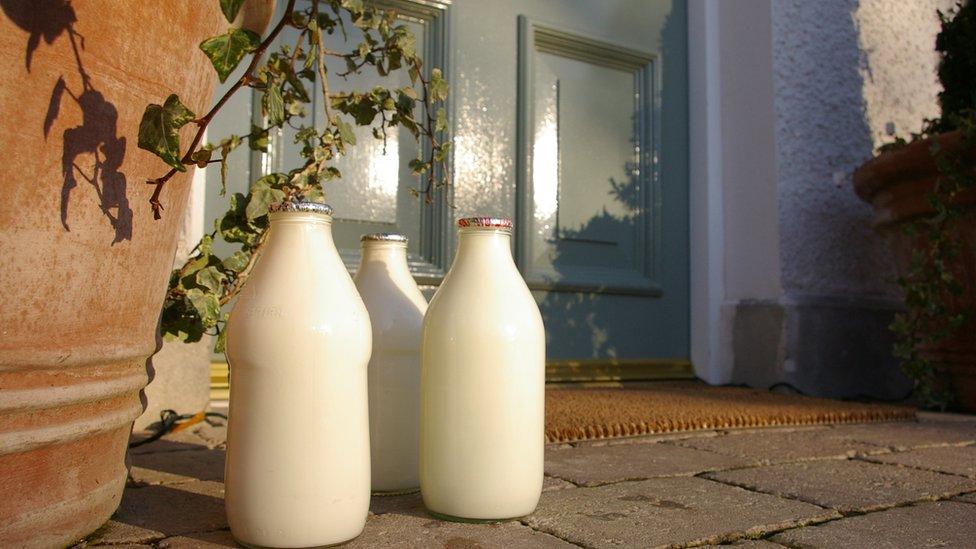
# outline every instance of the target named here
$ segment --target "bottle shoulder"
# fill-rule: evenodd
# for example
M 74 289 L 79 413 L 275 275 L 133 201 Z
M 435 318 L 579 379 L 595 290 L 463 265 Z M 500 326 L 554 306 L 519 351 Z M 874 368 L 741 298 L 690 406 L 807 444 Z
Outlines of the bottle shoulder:
M 541 313 L 535 300 L 521 277 L 470 279 L 449 275 L 444 281 L 431 301 L 424 323 L 425 329 L 434 329 L 440 331 L 452 331 L 460 326 L 477 330 L 501 328 L 534 331 L 543 329 Z
M 350 276 L 338 259 L 326 258 L 309 258 L 301 264 L 282 262 L 259 262 L 234 305 L 230 315 L 230 324 L 238 323 L 245 318 L 255 322 L 279 322 L 287 318 L 290 322 L 311 323 L 319 326 L 349 324 L 356 326 L 369 323 L 368 312 Z

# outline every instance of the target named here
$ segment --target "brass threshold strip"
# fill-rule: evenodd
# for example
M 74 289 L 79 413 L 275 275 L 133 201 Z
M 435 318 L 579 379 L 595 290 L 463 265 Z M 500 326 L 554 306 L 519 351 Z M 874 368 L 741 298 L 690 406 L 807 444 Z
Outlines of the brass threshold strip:
M 686 359 L 578 359 L 546 361 L 546 381 L 551 384 L 584 384 L 605 385 L 628 381 L 685 380 L 695 378 L 691 362 Z M 229 380 L 227 362 L 211 362 L 210 374 L 211 400 L 226 400 L 229 396 Z

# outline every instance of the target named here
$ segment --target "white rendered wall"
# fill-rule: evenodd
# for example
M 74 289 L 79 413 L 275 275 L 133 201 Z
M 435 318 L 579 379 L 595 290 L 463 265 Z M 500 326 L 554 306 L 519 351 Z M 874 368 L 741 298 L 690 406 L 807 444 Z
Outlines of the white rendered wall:
M 690 0 L 689 33 L 692 357 L 698 375 L 712 384 L 739 380 L 744 366 L 735 356 L 745 329 L 736 330 L 737 314 L 744 307 L 782 309 L 782 333 L 756 340 L 754 347 L 768 346 L 787 376 L 796 358 L 789 353 L 817 344 L 817 324 L 825 308 L 856 311 L 877 324 L 877 312 L 893 303 L 892 266 L 870 224 L 870 209 L 853 194 L 850 180 L 853 170 L 893 135 L 907 136 L 921 128 L 923 118 L 938 115 L 935 40 L 938 29 L 937 8 L 948 9 L 953 0 Z M 795 312 L 796 305 L 821 307 L 806 318 L 807 310 Z
M 895 277 L 885 248 L 870 226 L 870 208 L 856 197 L 851 188 L 851 174 L 881 144 L 893 139 L 889 132 L 905 137 L 921 128 L 923 119 L 938 116 L 935 37 L 939 27 L 936 9 L 949 7 L 953 0 L 832 0 L 828 1 L 782 0 L 772 2 L 773 72 L 775 94 L 781 277 L 785 293 L 863 296 L 894 296 L 889 281 Z

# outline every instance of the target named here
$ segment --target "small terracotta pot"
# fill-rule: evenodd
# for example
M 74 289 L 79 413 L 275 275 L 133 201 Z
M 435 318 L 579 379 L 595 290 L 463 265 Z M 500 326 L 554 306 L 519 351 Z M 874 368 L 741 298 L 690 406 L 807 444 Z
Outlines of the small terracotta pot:
M 147 381 L 148 358 L 156 350 L 158 318 L 176 246 L 177 230 L 188 195 L 188 172 L 172 179 L 162 192 L 163 220 L 154 222 L 148 201 L 153 189 L 144 182 L 168 171 L 160 159 L 137 148 L 138 128 L 145 106 L 176 92 L 193 111 L 203 114 L 209 105 L 215 80 L 211 65 L 196 45 L 227 27 L 215 1 L 133 2 L 118 0 L 0 0 L 0 69 L 8 82 L 0 88 L 0 140 L 5 146 L 0 169 L 0 252 L 3 263 L 0 272 L 0 517 L 0 546 L 64 546 L 98 528 L 117 509 L 126 479 L 124 460 L 131 422 L 141 412 L 140 391 Z M 183 135 L 185 147 L 194 128 L 189 125 Z
M 874 212 L 874 225 L 879 231 L 889 235 L 900 270 L 907 270 L 913 250 L 926 247 L 924 236 L 910 237 L 903 230 L 906 225 L 919 217 L 932 214 L 933 210 L 926 200 L 939 175 L 931 150 L 932 139 L 910 144 L 897 150 L 885 152 L 868 161 L 856 170 L 853 177 L 854 188 L 859 197 L 872 205 Z M 955 336 L 942 341 L 937 345 L 921 349 L 922 355 L 944 365 L 944 375 L 955 396 L 955 405 L 958 409 L 971 412 L 976 411 L 976 315 Z M 950 310 L 976 310 L 976 217 L 968 214 L 965 218 L 949 227 L 963 242 L 963 250 L 955 267 L 955 274 L 965 285 L 962 295 L 949 297 Z M 943 150 L 960 151 L 961 135 L 958 131 L 940 135 L 935 138 Z M 959 193 L 955 202 L 970 212 L 976 207 L 976 188 Z M 968 152 L 969 161 L 976 163 L 976 149 Z

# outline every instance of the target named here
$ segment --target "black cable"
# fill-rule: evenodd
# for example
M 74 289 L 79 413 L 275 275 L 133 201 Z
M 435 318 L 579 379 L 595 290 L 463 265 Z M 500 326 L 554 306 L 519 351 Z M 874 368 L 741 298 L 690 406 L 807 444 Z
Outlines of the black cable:
M 197 414 L 179 414 L 175 411 L 171 409 L 165 409 L 160 412 L 160 421 L 150 436 L 143 439 L 129 442 L 128 448 L 134 448 L 157 440 L 173 430 L 179 423 L 197 416 Z M 204 412 L 203 419 L 211 417 L 218 417 L 227 420 L 227 415 L 216 412 Z

